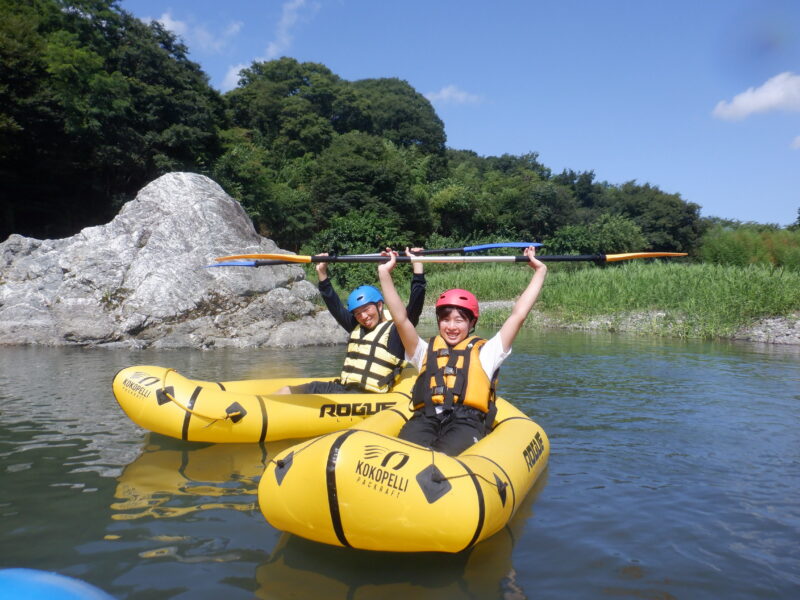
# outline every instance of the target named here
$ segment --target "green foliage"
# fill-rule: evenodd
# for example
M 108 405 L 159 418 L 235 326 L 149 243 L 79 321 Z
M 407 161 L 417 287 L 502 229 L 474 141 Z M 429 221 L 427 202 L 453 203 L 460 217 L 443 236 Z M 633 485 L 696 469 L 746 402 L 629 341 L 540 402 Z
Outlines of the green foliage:
M 388 247 L 403 248 L 410 243 L 400 229 L 398 220 L 375 212 L 355 210 L 343 216 L 332 217 L 329 227 L 315 235 L 307 246 L 303 246 L 302 253 L 311 254 L 326 252 L 337 254 L 367 254 L 379 252 Z M 367 283 L 374 283 L 377 279 L 376 264 L 347 264 L 341 263 L 329 265 L 329 274 L 335 283 L 348 290 Z M 405 270 L 401 264 L 397 269 Z
M 647 250 L 645 239 L 639 226 L 630 219 L 617 215 L 603 214 L 595 221 L 587 225 L 568 225 L 561 228 L 552 236 L 545 240 L 547 252 L 551 254 L 572 254 L 621 253 Z
M 402 155 L 395 146 L 376 136 L 359 132 L 352 132 L 335 137 L 332 143 L 320 156 L 313 166 L 309 188 L 312 204 L 311 211 L 324 229 L 333 217 L 353 211 L 384 213 L 387 219 L 400 222 L 403 228 L 415 213 L 416 207 L 412 193 L 412 174 Z
M 609 205 L 612 211 L 632 219 L 641 229 L 647 241 L 647 248 L 655 250 L 666 251 L 689 252 L 695 247 L 704 231 L 704 225 L 699 216 L 700 206 L 694 203 L 682 201 L 679 194 L 667 194 L 650 184 L 638 185 L 633 182 L 627 182 L 621 186 L 609 188 Z
M 400 146 L 417 146 L 426 153 L 438 154 L 443 153 L 445 140 L 444 125 L 435 112 L 429 101 L 405 81 L 394 78 L 366 79 L 355 82 L 351 85 L 357 96 L 364 100 L 370 124 L 368 132 L 385 138 Z
M 800 271 L 800 229 L 780 229 L 775 226 L 768 226 L 753 224 L 743 224 L 736 227 L 718 225 L 709 230 L 703 238 L 698 255 L 704 262 L 726 265 L 746 266 L 751 265 L 768 265 Z
M 229 194 L 240 202 L 250 217 L 257 223 L 263 223 L 268 219 L 274 206 L 269 202 L 273 196 L 273 183 L 277 176 L 268 166 L 268 152 L 262 147 L 252 141 L 248 131 L 241 129 L 230 129 L 220 133 L 224 152 L 215 162 L 212 168 L 211 175 Z
M 4 17 L 0 22 L 0 54 L 5 64 L 15 65 L 15 73 L 0 73 L 2 160 L 3 181 L 13 203 L 8 211 L 13 229 L 0 228 L 0 238 L 12 231 L 42 235 L 65 235 L 85 225 L 109 220 L 117 207 L 115 200 L 135 192 L 155 176 L 176 169 L 197 169 L 211 160 L 218 151 L 216 128 L 223 122 L 221 98 L 208 85 L 206 76 L 186 56 L 186 48 L 158 24 L 146 25 L 118 8 L 114 0 L 39 0 L 35 2 L 0 1 Z
M 710 338 L 729 335 L 742 326 L 748 325 L 758 318 L 788 314 L 800 308 L 800 274 L 754 266 L 745 268 L 715 265 L 693 265 L 674 262 L 648 263 L 631 261 L 616 269 L 589 269 L 559 273 L 559 277 L 549 278 L 542 296 L 543 304 L 577 320 L 594 315 L 611 315 L 622 312 L 667 311 L 670 315 L 665 326 L 670 335 Z
M 434 230 L 441 232 L 448 232 L 449 236 L 466 237 L 477 228 L 473 218 L 475 214 L 472 200 L 473 194 L 469 188 L 457 182 L 448 181 L 441 184 L 431 195 L 429 202 Z
M 594 172 L 565 171 L 555 177 L 535 153 L 482 157 L 471 151 L 446 149 L 444 126 L 429 101 L 405 81 L 389 77 L 346 82 L 322 64 L 287 58 L 253 63 L 241 72 L 239 86 L 222 97 L 209 87 L 207 77 L 187 57 L 188 49 L 158 23 L 145 24 L 119 8 L 115 0 L 0 0 L 0 58 L 5 69 L 0 70 L 0 172 L 12 203 L 4 205 L 0 223 L 0 239 L 13 232 L 43 237 L 69 234 L 83 226 L 103 222 L 148 181 L 170 170 L 207 172 L 241 203 L 259 231 L 292 251 L 319 238 L 341 218 L 379 220 L 392 230 L 381 234 L 400 241 L 442 238 L 479 241 L 551 239 L 551 247 L 611 252 L 637 245 L 660 250 L 694 250 L 707 222 L 699 218 L 698 207 L 653 186 L 630 182 L 620 186 L 595 181 Z
M 646 262 L 637 260 L 622 263 L 615 269 L 588 268 L 576 270 L 557 268 L 564 265 L 552 265 L 535 310 L 558 322 L 578 324 L 601 317 L 609 323 L 609 329 L 614 330 L 619 322 L 632 318 L 650 323 L 648 333 L 673 336 L 710 339 L 729 336 L 742 327 L 750 325 L 758 319 L 789 314 L 800 310 L 800 272 L 760 266 L 742 267 L 706 264 L 702 265 L 666 261 Z M 490 264 L 452 267 L 428 273 L 428 298 L 452 287 L 464 287 L 474 292 L 481 302 L 515 299 L 530 281 L 531 269 L 523 265 Z M 481 317 L 484 324 L 499 326 L 509 314 L 510 308 L 499 311 L 488 311 Z
M 549 181 L 537 181 L 522 177 L 514 177 L 502 191 L 498 193 L 499 205 L 499 214 L 505 215 L 505 226 L 501 228 L 515 237 L 541 239 L 567 223 L 574 212 L 574 199 L 566 190 Z
M 240 86 L 227 94 L 235 125 L 260 132 L 265 146 L 277 157 L 290 158 L 310 153 L 316 157 L 335 141 L 335 135 L 357 131 L 391 141 L 398 147 L 416 147 L 426 154 L 442 154 L 444 149 L 444 127 L 429 102 L 406 82 L 395 79 L 371 79 L 354 82 L 343 81 L 324 66 L 316 63 L 301 63 L 291 58 L 284 57 L 278 60 L 254 63 L 240 74 Z

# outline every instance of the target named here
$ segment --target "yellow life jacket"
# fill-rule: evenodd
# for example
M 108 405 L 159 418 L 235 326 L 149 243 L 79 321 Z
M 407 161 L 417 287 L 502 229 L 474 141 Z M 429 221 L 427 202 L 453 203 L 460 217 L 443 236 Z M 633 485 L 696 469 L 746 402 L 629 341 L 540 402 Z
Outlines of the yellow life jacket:
M 343 384 L 355 384 L 368 391 L 380 393 L 388 392 L 391 388 L 400 374 L 405 364 L 404 360 L 391 353 L 388 348 L 388 340 L 394 325 L 388 312 L 384 311 L 384 320 L 371 330 L 367 331 L 359 324 L 351 332 L 348 343 L 347 354 L 339 380 Z
M 443 405 L 447 408 L 460 403 L 487 413 L 491 412 L 494 404 L 497 373 L 490 379 L 482 368 L 479 356 L 479 350 L 487 341 L 478 337 L 469 337 L 453 347 L 448 346 L 442 337 L 437 335 L 429 341 L 427 352 L 420 368 L 420 373 L 412 392 L 412 400 L 415 411 L 425 407 L 426 414 L 435 414 L 435 405 Z

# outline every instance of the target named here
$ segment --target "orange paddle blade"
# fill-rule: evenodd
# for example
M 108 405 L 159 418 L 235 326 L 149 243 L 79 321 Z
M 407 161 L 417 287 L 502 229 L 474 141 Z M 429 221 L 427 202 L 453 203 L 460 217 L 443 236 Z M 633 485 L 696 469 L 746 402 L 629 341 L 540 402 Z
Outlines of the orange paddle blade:
M 613 262 L 632 259 L 645 258 L 676 257 L 685 256 L 689 255 L 687 253 L 673 252 L 640 252 L 636 253 L 610 254 L 606 254 L 606 262 Z

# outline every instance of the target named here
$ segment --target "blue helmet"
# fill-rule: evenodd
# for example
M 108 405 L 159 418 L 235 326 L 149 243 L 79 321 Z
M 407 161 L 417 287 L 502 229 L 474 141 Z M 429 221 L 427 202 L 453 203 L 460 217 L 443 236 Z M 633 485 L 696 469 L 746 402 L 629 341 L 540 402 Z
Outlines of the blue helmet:
M 379 290 L 373 286 L 365 285 L 358 287 L 352 291 L 348 298 L 347 307 L 351 312 L 360 307 L 370 303 L 382 302 L 383 298 Z

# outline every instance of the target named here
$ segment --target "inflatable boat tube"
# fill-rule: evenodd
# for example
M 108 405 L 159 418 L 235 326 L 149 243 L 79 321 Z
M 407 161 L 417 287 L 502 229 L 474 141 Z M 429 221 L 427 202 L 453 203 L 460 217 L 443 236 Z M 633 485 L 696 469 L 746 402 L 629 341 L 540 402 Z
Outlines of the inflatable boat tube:
M 344 429 L 384 409 L 407 405 L 416 373 L 413 368 L 406 369 L 390 393 L 307 394 L 278 395 L 273 393 L 285 385 L 296 385 L 314 380 L 330 380 L 334 378 L 288 378 L 215 382 L 189 379 L 170 368 L 147 365 L 127 367 L 115 375 L 112 385 L 113 392 L 121 408 L 134 423 L 147 430 L 186 441 L 240 443 L 263 442 L 309 437 Z
M 94 586 L 81 580 L 63 575 L 56 572 L 25 568 L 0 569 L 0 598 L 19 600 L 114 600 L 113 596 Z
M 403 552 L 461 552 L 494 534 L 506 525 L 545 468 L 549 454 L 549 442 L 543 428 L 509 403 L 497 398 L 498 413 L 492 432 L 455 458 L 399 439 L 395 436 L 411 414 L 407 408 L 393 408 L 376 414 L 344 431 L 326 434 L 290 447 L 268 463 L 259 485 L 259 505 L 267 521 L 276 528 L 319 542 L 358 549 Z

